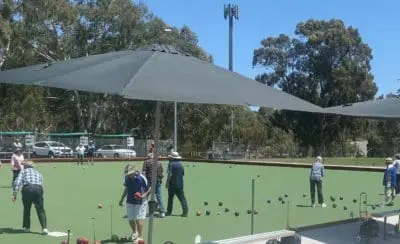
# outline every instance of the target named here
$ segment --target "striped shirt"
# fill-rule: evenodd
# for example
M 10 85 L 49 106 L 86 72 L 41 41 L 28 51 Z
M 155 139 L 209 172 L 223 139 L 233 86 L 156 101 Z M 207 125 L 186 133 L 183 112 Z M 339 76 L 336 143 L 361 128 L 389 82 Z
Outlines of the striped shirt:
M 23 187 L 27 185 L 43 185 L 43 176 L 35 169 L 30 167 L 21 171 L 14 183 L 13 192 L 15 194 Z
M 153 161 L 154 160 L 150 159 L 148 160 L 147 160 L 143 163 L 142 172 L 145 176 L 150 184 L 151 184 L 152 181 L 151 181 Z M 157 183 L 162 183 L 162 180 L 164 176 L 163 173 L 163 168 L 161 162 L 158 161 L 157 164 Z

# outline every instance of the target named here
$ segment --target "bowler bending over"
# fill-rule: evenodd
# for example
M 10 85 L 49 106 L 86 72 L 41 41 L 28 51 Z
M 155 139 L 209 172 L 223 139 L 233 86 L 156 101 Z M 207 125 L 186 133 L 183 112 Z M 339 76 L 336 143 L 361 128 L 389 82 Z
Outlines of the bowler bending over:
M 15 181 L 14 186 L 12 200 L 15 203 L 18 191 L 22 188 L 21 192 L 22 196 L 23 210 L 23 227 L 26 232 L 29 232 L 31 224 L 30 219 L 30 213 L 32 204 L 34 204 L 36 209 L 37 214 L 41 225 L 43 234 L 48 234 L 46 213 L 44 208 L 43 191 L 43 177 L 34 167 L 32 161 L 28 161 L 24 163 L 25 167 L 20 173 Z
M 310 183 L 311 205 L 314 209 L 315 207 L 315 188 L 317 188 L 318 202 L 323 208 L 327 207 L 327 206 L 324 202 L 322 190 L 322 182 L 324 175 L 324 167 L 322 163 L 322 157 L 318 156 L 315 161 L 312 165 L 310 176 Z
M 135 169 L 135 166 L 131 166 L 127 174 L 125 181 L 125 188 L 122 194 L 119 204 L 121 206 L 123 206 L 123 202 L 125 197 L 127 197 L 126 201 L 127 213 L 127 217 L 131 228 L 133 233 L 132 235 L 132 239 L 135 243 L 143 239 L 143 232 L 144 220 L 146 219 L 147 207 L 148 206 L 147 197 L 151 189 L 149 185 L 145 176 Z

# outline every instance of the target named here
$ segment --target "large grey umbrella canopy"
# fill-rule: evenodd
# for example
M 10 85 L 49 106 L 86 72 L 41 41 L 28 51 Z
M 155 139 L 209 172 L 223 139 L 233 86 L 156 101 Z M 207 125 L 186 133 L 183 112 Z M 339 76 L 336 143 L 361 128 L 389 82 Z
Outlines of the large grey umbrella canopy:
M 349 116 L 361 117 L 378 118 L 400 118 L 400 98 L 396 97 L 391 97 L 393 98 L 379 99 L 369 101 L 361 102 L 340 106 L 331 107 L 325 108 L 326 113 L 342 115 Z
M 0 72 L 0 83 L 27 84 L 83 91 L 120 95 L 126 98 L 159 101 L 171 101 L 191 103 L 241 105 L 255 105 L 290 110 L 310 112 L 324 112 L 322 108 L 288 94 L 266 86 L 245 77 L 200 60 L 181 53 L 171 46 L 153 45 L 136 51 L 123 51 L 91 56 L 82 58 L 4 71 Z M 155 125 L 155 146 L 152 179 L 156 179 L 156 167 L 160 121 L 160 103 L 157 101 Z M 154 211 L 150 210 L 148 243 L 152 244 Z M 155 191 L 151 191 L 151 197 L 152 203 L 155 198 Z
M 291 95 L 264 85 L 256 81 L 179 52 L 174 47 L 163 45 L 154 45 L 135 51 L 122 51 L 90 56 L 81 58 L 9 70 L 0 72 L 0 83 L 28 84 L 99 93 L 117 94 L 127 98 L 158 101 L 172 101 L 190 103 L 241 105 L 251 105 L 298 111 L 313 112 L 323 112 L 322 108 Z

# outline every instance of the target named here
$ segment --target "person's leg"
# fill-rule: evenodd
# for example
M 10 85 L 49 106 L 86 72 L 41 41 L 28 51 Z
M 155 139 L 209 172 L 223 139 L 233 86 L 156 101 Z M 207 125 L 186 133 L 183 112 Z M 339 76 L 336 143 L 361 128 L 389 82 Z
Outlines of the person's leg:
M 322 204 L 320 205 L 324 204 L 323 194 L 322 189 L 322 179 L 321 181 L 317 181 L 316 183 L 317 187 L 318 200 L 319 204 Z
M 138 235 L 136 236 L 140 239 L 143 239 L 143 234 L 144 224 L 144 220 L 136 220 L 137 230 Z
M 132 231 L 132 239 L 136 239 L 137 237 L 136 231 L 137 232 L 135 216 L 136 216 L 134 205 L 129 203 L 126 203 L 127 213 L 127 218 Z
M 391 196 L 391 188 L 387 187 L 385 187 L 384 190 L 385 199 L 384 200 L 384 204 L 387 204 L 388 203 Z
M 166 215 L 170 215 L 172 214 L 173 206 L 174 195 L 175 195 L 174 189 L 170 188 L 168 188 L 168 198 L 167 211 Z
M 156 190 L 155 194 L 156 194 L 157 201 L 159 206 L 159 211 L 160 215 L 163 215 L 165 211 L 162 198 L 161 185 L 161 183 L 157 183 L 156 187 L 155 191 Z
M 33 200 L 33 202 L 35 205 L 36 210 L 39 221 L 43 231 L 45 232 L 47 229 L 47 220 L 46 213 L 44 208 L 43 189 L 42 187 L 35 187 L 34 191 L 35 190 L 36 191 Z
M 188 208 L 187 201 L 184 194 L 184 190 L 182 189 L 177 189 L 176 193 L 177 197 L 179 200 L 180 201 L 183 213 L 182 214 L 183 217 L 186 217 L 188 213 Z
M 310 190 L 311 204 L 314 205 L 315 203 L 315 181 L 311 180 L 310 181 Z
M 32 197 L 32 195 L 29 189 L 24 189 L 21 194 L 22 195 L 23 211 L 23 228 L 28 229 L 30 229 L 30 215 L 31 207 L 33 202 Z
M 391 204 L 394 204 L 395 198 L 397 194 L 396 193 L 394 188 L 392 187 L 390 191 L 391 195 Z
M 14 184 L 14 182 L 18 176 L 20 172 L 20 170 L 13 170 L 12 172 L 13 176 L 12 181 L 12 187 Z
M 148 206 L 147 202 L 144 203 L 140 205 L 136 205 L 135 207 L 137 208 L 136 225 L 137 227 L 138 237 L 139 239 L 143 239 L 144 220 L 146 219 L 147 207 Z
M 400 175 L 398 172 L 397 174 L 397 180 L 396 178 L 397 181 L 396 194 L 400 194 Z

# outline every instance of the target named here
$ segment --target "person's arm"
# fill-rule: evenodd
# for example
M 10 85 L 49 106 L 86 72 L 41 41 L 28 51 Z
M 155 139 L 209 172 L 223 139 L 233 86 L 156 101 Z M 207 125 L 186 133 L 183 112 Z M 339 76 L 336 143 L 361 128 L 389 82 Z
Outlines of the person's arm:
M 391 179 L 392 183 L 391 181 L 391 186 L 393 187 L 397 185 L 397 174 L 396 170 L 397 171 L 395 167 L 392 171 L 392 175 Z
M 324 165 L 322 165 L 321 170 L 321 176 L 324 177 Z
M 125 198 L 127 195 L 127 188 L 125 187 L 123 192 L 121 196 L 121 198 L 119 202 L 119 205 L 122 206 L 123 206 L 123 202 Z
M 169 163 L 168 170 L 168 171 L 166 183 L 166 188 L 168 188 L 169 187 L 170 181 L 172 174 L 171 170 L 171 166 Z
M 142 194 L 142 198 L 146 198 L 150 193 L 151 191 L 151 187 L 149 187 L 148 183 L 146 186 L 147 190 Z
M 11 158 L 10 165 L 11 163 L 11 168 L 14 169 L 15 165 L 15 159 L 16 161 L 14 153 Z
M 145 161 L 142 166 L 142 174 L 146 175 L 146 161 Z
M 13 187 L 12 201 L 15 202 L 17 194 L 19 191 L 21 187 L 23 182 L 22 181 L 24 171 L 21 171 L 15 181 Z
M 161 163 L 159 163 L 160 177 L 161 181 L 164 177 L 164 172 L 163 167 Z

